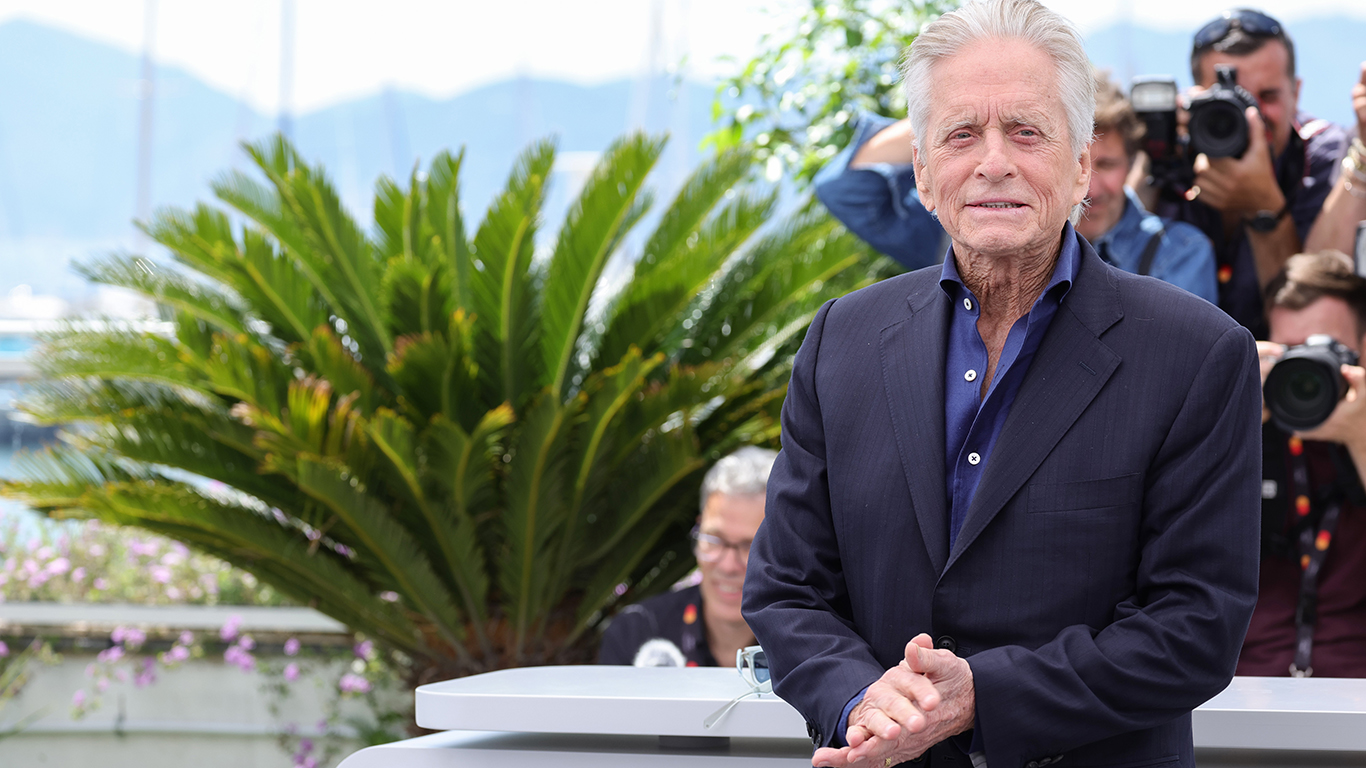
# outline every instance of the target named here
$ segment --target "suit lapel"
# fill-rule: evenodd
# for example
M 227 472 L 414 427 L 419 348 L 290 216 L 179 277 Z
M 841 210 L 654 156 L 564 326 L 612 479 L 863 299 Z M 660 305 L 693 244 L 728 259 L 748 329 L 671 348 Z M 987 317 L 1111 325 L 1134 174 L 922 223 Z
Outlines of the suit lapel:
M 929 557 L 937 573 L 942 572 L 948 557 L 947 506 L 945 486 L 945 443 L 943 375 L 946 343 L 948 300 L 939 285 L 937 270 L 926 270 L 926 278 L 907 298 L 913 316 L 883 328 L 879 339 L 882 374 L 896 443 L 907 481 L 913 507 Z
M 1024 484 L 1098 394 L 1122 360 L 1098 337 L 1122 317 L 1117 282 L 1087 242 L 1079 237 L 1083 262 L 1076 282 L 1055 315 L 1033 359 L 1008 414 L 946 566 L 950 567 Z

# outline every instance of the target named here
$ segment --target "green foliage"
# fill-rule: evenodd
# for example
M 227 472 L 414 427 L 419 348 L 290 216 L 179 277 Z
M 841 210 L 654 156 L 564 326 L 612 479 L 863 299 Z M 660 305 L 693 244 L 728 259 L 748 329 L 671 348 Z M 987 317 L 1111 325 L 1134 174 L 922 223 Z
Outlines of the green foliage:
M 820 168 L 851 140 L 857 114 L 869 113 L 900 118 L 906 115 L 905 97 L 899 87 L 899 66 L 904 52 L 924 24 L 960 5 L 958 0 L 806 0 L 810 4 L 795 18 L 776 20 L 777 30 L 762 37 L 759 53 L 719 85 L 712 109 L 717 128 L 706 140 L 721 149 L 748 145 L 772 182 L 787 175 L 808 184 Z
M 665 145 L 662 139 L 632 134 L 609 148 L 556 232 L 537 238 L 556 148 L 546 141 L 529 147 L 477 226 L 468 227 L 459 200 L 461 155 L 442 154 L 402 184 L 382 178 L 374 202 L 375 231 L 366 234 L 345 212 L 326 176 L 280 138 L 249 147 L 259 174 L 225 174 L 212 188 L 235 217 L 209 205 L 161 212 L 144 229 L 175 258 L 171 266 L 117 256 L 84 269 L 94 281 L 139 291 L 166 306 L 169 330 L 160 333 L 98 324 L 73 325 L 50 336 L 36 361 L 47 380 L 25 406 L 40 422 L 73 424 L 61 446 L 19 460 L 23 479 L 0 484 L 0 491 L 54 518 L 92 518 L 169 537 L 250 573 L 285 599 L 318 608 L 412 662 L 412 683 L 514 665 L 587 660 L 596 645 L 594 626 L 617 605 L 663 589 L 691 567 L 686 538 L 703 469 L 741 444 L 774 444 L 791 358 L 819 304 L 875 279 L 882 263 L 828 218 L 808 211 L 779 221 L 772 194 L 744 185 L 753 157 L 740 148 L 723 151 L 696 171 L 647 232 L 636 232 L 652 204 L 647 180 Z

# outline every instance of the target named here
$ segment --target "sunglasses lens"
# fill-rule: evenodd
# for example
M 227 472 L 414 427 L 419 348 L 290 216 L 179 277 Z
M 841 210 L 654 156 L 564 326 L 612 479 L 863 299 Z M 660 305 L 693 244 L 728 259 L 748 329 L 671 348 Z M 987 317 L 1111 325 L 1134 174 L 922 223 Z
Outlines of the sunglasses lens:
M 753 658 L 753 670 L 756 681 L 760 683 L 765 683 L 771 681 L 771 676 L 765 653 L 761 651 L 755 654 Z
M 1281 33 L 1281 27 L 1276 20 L 1259 12 L 1250 10 L 1238 10 L 1211 21 L 1197 32 L 1194 38 L 1194 48 L 1198 50 L 1214 44 L 1225 38 L 1234 26 L 1253 36 L 1275 36 Z

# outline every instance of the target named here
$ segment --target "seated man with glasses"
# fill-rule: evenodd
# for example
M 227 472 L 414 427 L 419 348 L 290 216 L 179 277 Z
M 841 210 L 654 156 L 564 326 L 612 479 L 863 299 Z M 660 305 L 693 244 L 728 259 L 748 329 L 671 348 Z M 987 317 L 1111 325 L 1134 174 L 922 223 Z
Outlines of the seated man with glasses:
M 614 618 L 603 637 L 599 658 L 601 664 L 648 666 L 718 666 L 718 661 L 731 665 L 738 651 L 755 643 L 754 636 L 741 615 L 741 595 L 751 542 L 763 520 L 767 480 L 777 452 L 746 446 L 716 463 L 706 474 L 701 485 L 701 513 L 692 534 L 701 579 L 699 584 L 650 598 L 624 609 Z

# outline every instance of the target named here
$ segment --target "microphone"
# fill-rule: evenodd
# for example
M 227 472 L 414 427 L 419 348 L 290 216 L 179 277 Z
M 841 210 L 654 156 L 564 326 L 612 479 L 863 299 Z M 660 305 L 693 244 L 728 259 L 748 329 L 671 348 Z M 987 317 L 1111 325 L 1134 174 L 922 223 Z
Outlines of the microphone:
M 644 643 L 640 648 L 634 658 L 633 666 L 640 667 L 686 667 L 686 658 L 680 649 L 672 642 L 663 638 L 654 638 Z

